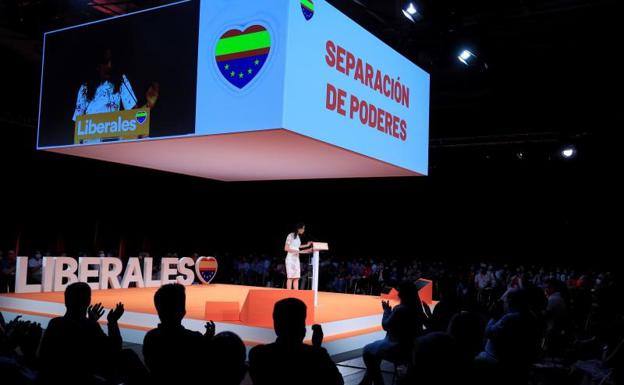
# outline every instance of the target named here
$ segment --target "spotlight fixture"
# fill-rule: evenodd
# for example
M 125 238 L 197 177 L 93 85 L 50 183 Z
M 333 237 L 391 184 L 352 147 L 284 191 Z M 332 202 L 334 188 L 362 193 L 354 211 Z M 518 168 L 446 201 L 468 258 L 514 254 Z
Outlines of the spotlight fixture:
M 422 16 L 418 10 L 414 2 L 408 2 L 402 9 L 402 11 L 405 17 L 411 21 L 414 22 L 418 21 L 422 19 Z
M 561 156 L 564 158 L 568 159 L 574 157 L 576 153 L 576 149 L 572 146 L 565 146 L 561 151 Z
M 458 60 L 464 64 L 468 66 L 475 62 L 477 57 L 470 51 L 466 49 L 464 49 L 457 57 Z

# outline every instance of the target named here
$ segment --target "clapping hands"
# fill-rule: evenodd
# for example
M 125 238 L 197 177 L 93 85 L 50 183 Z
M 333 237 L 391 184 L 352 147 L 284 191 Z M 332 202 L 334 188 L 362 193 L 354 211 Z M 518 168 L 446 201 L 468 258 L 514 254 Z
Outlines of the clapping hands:
M 124 312 L 125 311 L 123 303 L 120 302 L 116 304 L 115 308 L 110 310 L 108 313 L 107 317 L 107 321 L 110 323 L 116 323 L 120 319 Z
M 16 347 L 20 347 L 22 353 L 26 356 L 34 357 L 36 353 L 42 333 L 41 324 L 30 321 L 20 320 L 21 316 L 17 316 L 15 319 L 8 323 L 4 329 L 5 337 L 9 347 L 13 348 Z
M 87 315 L 89 320 L 96 322 L 102 317 L 105 312 L 105 310 L 100 302 L 93 305 L 90 305 L 87 309 Z M 125 309 L 123 304 L 120 302 L 116 304 L 115 308 L 110 310 L 107 316 L 107 321 L 110 323 L 116 323 L 121 317 L 124 313 Z
M 204 326 L 206 330 L 205 331 L 204 336 L 209 339 L 212 339 L 215 335 L 216 330 L 215 323 L 212 321 L 207 321 L 205 325 Z
M 312 327 L 313 334 L 312 335 L 312 345 L 315 347 L 321 347 L 324 336 L 321 325 L 317 324 L 313 324 Z
M 87 309 L 87 316 L 90 321 L 96 322 L 101 318 L 104 313 L 104 309 L 101 303 L 97 303 L 93 305 L 90 305 Z

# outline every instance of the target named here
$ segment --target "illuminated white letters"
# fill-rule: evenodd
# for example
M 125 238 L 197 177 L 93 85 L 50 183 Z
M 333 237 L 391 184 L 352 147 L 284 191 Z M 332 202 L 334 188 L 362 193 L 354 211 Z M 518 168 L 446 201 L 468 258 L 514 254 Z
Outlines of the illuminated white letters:
M 192 285 L 195 280 L 195 261 L 191 258 L 161 258 L 160 279 L 153 279 L 153 258 L 144 258 L 141 266 L 141 260 L 137 258 L 129 258 L 122 278 L 123 263 L 119 258 L 82 257 L 78 261 L 69 257 L 44 257 L 42 265 L 42 283 L 28 283 L 28 257 L 18 257 L 16 264 L 15 293 L 24 293 L 64 291 L 67 286 L 75 282 L 86 282 L 93 290 L 102 289 L 113 289 L 128 288 L 133 282 L 135 287 L 159 287 L 165 284 L 174 283 L 185 285 Z
M 184 285 L 192 285 L 195 278 L 195 274 L 193 270 L 188 266 L 194 266 L 194 262 L 192 258 L 184 257 L 178 261 L 177 265 L 177 269 L 180 274 L 176 279 L 177 283 Z
M 90 287 L 94 290 L 100 288 L 99 282 L 88 282 L 88 278 L 95 278 L 99 277 L 100 262 L 101 264 L 100 258 L 96 257 L 83 257 L 79 259 L 78 272 L 78 281 L 83 282 L 87 282 Z M 96 269 L 90 269 L 88 268 L 93 265 L 97 265 L 99 267 Z
M 126 270 L 123 277 L 121 284 L 122 288 L 128 288 L 130 283 L 135 283 L 137 287 L 144 287 L 144 284 L 139 260 L 136 258 L 130 258 L 126 266 Z
M 121 288 L 119 280 L 119 276 L 123 268 L 121 260 L 117 258 L 102 258 L 102 261 L 100 271 L 100 289 L 108 289 L 109 287 L 115 289 Z
M 76 273 L 78 269 L 78 264 L 76 260 L 72 258 L 68 257 L 59 257 L 55 259 L 54 270 L 53 291 L 64 291 L 66 287 L 70 284 L 79 281 Z M 63 278 L 67 278 L 67 282 L 63 283 Z M 67 269 L 64 268 L 66 265 Z

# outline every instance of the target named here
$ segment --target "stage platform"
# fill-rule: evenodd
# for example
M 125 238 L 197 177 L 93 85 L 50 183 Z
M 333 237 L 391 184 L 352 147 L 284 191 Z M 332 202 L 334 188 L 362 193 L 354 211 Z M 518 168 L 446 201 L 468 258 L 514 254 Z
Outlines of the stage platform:
M 229 330 L 238 334 L 248 347 L 274 341 L 275 337 L 271 322 L 272 304 L 279 299 L 294 296 L 300 297 L 311 307 L 312 292 L 235 285 L 212 284 L 186 286 L 187 312 L 184 322 L 186 328 L 203 332 L 205 321 L 209 319 L 215 320 L 217 332 Z M 324 332 L 324 346 L 332 356 L 352 352 L 385 335 L 381 327 L 382 309 L 379 296 L 356 295 L 325 292 L 319 292 L 318 306 L 310 312 L 306 322 L 308 331 L 306 338 L 308 342 L 311 337 L 311 325 L 316 322 L 322 325 Z M 153 303 L 153 298 L 156 288 L 128 288 L 130 289 L 94 290 L 92 294 L 92 303 L 101 302 L 107 310 L 120 300 L 125 306 L 125 313 L 119 321 L 124 341 L 141 344 L 147 331 L 157 326 L 159 321 Z M 45 293 L 0 294 L 0 310 L 8 321 L 18 315 L 23 315 L 24 319 L 40 322 L 44 329 L 51 318 L 64 314 L 63 292 Z M 105 315 L 102 323 L 105 328 Z

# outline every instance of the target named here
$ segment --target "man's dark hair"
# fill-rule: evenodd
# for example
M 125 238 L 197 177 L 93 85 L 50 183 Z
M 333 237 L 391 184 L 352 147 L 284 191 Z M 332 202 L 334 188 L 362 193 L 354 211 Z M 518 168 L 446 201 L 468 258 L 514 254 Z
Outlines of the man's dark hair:
M 529 309 L 529 297 L 527 291 L 524 289 L 516 289 L 518 290 L 513 290 L 508 293 L 507 298 L 507 303 L 510 310 L 519 311 L 525 311 Z
M 86 312 L 87 309 L 90 304 L 91 300 L 91 288 L 87 283 L 83 282 L 76 282 L 71 284 L 65 289 L 64 296 L 65 304 L 67 309 L 71 312 L 82 313 Z
M 209 345 L 209 350 L 210 364 L 215 367 L 215 375 L 216 383 L 227 385 L 228 384 L 240 384 L 246 374 L 247 368 L 245 363 L 247 354 L 245 345 L 241 338 L 233 332 L 225 331 L 214 336 Z
M 397 288 L 398 292 L 398 296 L 400 299 L 402 304 L 409 305 L 420 305 L 420 299 L 417 286 L 411 281 L 404 281 L 399 284 Z
M 180 322 L 186 313 L 185 306 L 186 298 L 184 286 L 176 283 L 172 284 L 168 284 L 164 285 L 158 289 L 154 296 L 154 303 L 159 316 L 162 322 Z
M 300 343 L 305 335 L 305 321 L 307 312 L 307 308 L 304 302 L 296 298 L 287 298 L 279 301 L 275 304 L 273 312 L 274 329 L 278 337 L 295 340 L 296 339 L 300 339 Z

